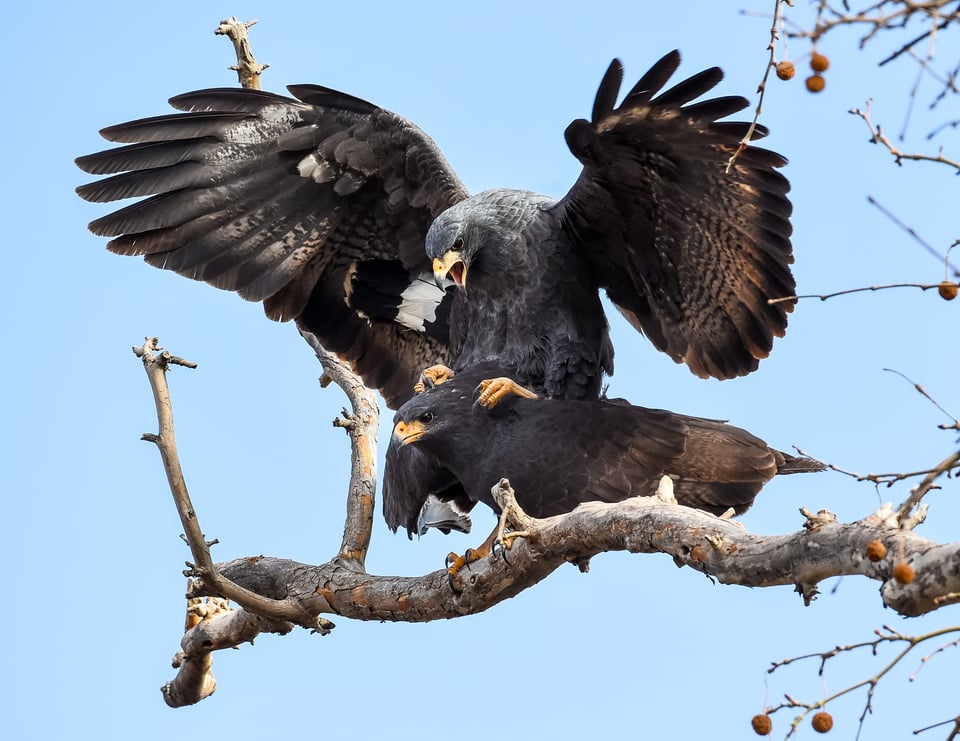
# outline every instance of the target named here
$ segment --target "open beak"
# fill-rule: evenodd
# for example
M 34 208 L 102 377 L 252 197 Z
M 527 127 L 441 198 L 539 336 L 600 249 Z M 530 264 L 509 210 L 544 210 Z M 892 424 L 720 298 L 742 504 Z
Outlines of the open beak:
M 455 250 L 449 250 L 444 254 L 442 258 L 435 258 L 433 261 L 434 276 L 438 286 L 441 288 L 448 277 L 453 280 L 456 285 L 462 288 L 465 283 L 467 270 L 465 262 L 461 253 Z
M 426 432 L 424 424 L 416 420 L 407 423 L 400 420 L 395 426 L 391 438 L 391 447 L 396 448 L 417 442 Z

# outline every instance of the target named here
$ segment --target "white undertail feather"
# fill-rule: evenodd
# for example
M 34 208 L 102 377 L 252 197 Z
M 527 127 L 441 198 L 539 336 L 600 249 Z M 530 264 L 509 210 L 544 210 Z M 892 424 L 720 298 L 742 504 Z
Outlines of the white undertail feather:
M 466 533 L 470 532 L 472 525 L 471 517 L 460 509 L 453 501 L 443 501 L 431 493 L 424 502 L 419 515 L 417 529 L 420 536 L 426 534 L 427 530 L 432 527 L 447 531 L 454 530 Z

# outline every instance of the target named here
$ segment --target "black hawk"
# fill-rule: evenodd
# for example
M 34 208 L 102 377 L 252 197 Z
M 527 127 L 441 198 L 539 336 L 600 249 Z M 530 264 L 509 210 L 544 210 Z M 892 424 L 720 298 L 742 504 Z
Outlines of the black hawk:
M 719 421 L 634 406 L 622 400 L 575 400 L 506 396 L 491 409 L 477 404 L 477 383 L 497 373 L 495 368 L 478 366 L 411 398 L 396 413 L 391 445 L 419 449 L 434 457 L 461 488 L 430 492 L 412 486 L 391 488 L 384 499 L 386 517 L 420 533 L 429 527 L 470 531 L 469 511 L 479 501 L 500 512 L 490 490 L 503 476 L 510 480 L 521 508 L 535 518 L 567 513 L 583 502 L 618 502 L 631 497 L 656 495 L 666 475 L 678 503 L 717 514 L 746 512 L 763 486 L 776 475 L 823 470 L 823 463 L 777 451 L 747 431 Z
M 566 145 L 583 166 L 580 177 L 560 200 L 517 190 L 497 189 L 470 196 L 432 140 L 411 122 L 364 100 L 317 85 L 290 86 L 292 98 L 248 89 L 212 89 L 179 95 L 169 102 L 181 112 L 103 128 L 105 139 L 127 145 L 76 159 L 80 169 L 108 177 L 77 188 L 80 196 L 95 203 L 149 196 L 89 224 L 95 234 L 112 237 L 108 249 L 263 302 L 268 317 L 294 321 L 351 365 L 394 409 L 407 399 L 422 368 L 439 362 L 461 369 L 491 358 L 526 384 L 554 398 L 597 398 L 604 374 L 613 372 L 613 352 L 598 292 L 603 289 L 626 317 L 660 349 L 701 377 L 730 378 L 752 372 L 784 330 L 792 302 L 769 304 L 767 299 L 794 295 L 787 181 L 778 170 L 786 161 L 773 152 L 749 145 L 726 170 L 750 125 L 720 120 L 748 106 L 741 96 L 696 100 L 722 80 L 719 68 L 708 69 L 664 90 L 681 59 L 675 50 L 659 60 L 616 105 L 624 71 L 615 59 L 601 81 L 590 120 L 578 119 L 566 128 Z

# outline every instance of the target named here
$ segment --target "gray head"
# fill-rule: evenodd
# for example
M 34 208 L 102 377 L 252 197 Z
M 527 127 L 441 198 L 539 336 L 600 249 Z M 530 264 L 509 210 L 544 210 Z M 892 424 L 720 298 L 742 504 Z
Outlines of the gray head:
M 449 277 L 460 287 L 465 286 L 468 270 L 482 251 L 495 249 L 500 253 L 497 258 L 506 258 L 512 245 L 518 238 L 526 225 L 542 206 L 553 202 L 549 198 L 524 191 L 498 189 L 483 192 L 459 202 L 442 213 L 435 219 L 427 233 L 425 243 L 427 256 L 432 260 L 435 277 L 439 284 Z

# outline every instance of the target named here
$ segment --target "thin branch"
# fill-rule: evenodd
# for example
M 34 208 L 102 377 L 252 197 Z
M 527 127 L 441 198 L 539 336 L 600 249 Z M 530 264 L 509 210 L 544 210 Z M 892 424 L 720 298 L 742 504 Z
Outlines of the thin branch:
M 868 4 L 855 11 L 851 11 L 848 3 L 844 1 L 842 11 L 826 0 L 819 0 L 813 27 L 808 30 L 787 19 L 785 24 L 791 28 L 786 34 L 787 38 L 808 38 L 814 47 L 833 31 L 842 28 L 867 27 L 859 42 L 860 49 L 864 49 L 868 43 L 881 36 L 896 39 L 916 22 L 925 26 L 923 30 L 887 53 L 877 66 L 884 67 L 895 60 L 907 57 L 917 63 L 917 75 L 907 95 L 907 103 L 901 137 L 905 136 L 915 102 L 925 78 L 931 78 L 940 88 L 928 107 L 931 111 L 949 95 L 959 92 L 956 82 L 958 65 L 943 73 L 938 72 L 933 65 L 938 41 L 945 45 L 941 37 L 947 29 L 955 30 L 960 20 L 960 4 L 955 0 L 932 0 L 925 2 L 914 0 L 882 0 Z M 931 155 L 903 155 L 892 148 L 899 164 L 904 159 L 928 159 L 932 161 L 950 161 Z M 917 47 L 926 44 L 926 53 L 921 53 Z
M 941 284 L 903 283 L 897 283 L 895 284 L 877 285 L 843 290 L 826 294 L 813 294 L 797 295 L 768 299 L 768 304 L 774 304 L 814 298 L 824 301 L 839 296 L 862 292 L 871 292 L 896 288 L 918 288 L 924 291 L 932 289 L 939 289 Z
M 952 246 L 948 250 L 946 254 L 942 254 L 919 235 L 913 228 L 908 226 L 882 205 L 872 196 L 867 196 L 868 203 L 876 208 L 885 216 L 909 235 L 929 253 L 945 265 L 945 277 L 949 277 L 951 270 L 949 259 L 949 253 Z M 960 277 L 960 269 L 952 268 L 953 277 Z
M 914 508 L 918 506 L 926 494 L 934 488 L 938 488 L 935 484 L 936 480 L 945 474 L 949 476 L 954 469 L 960 467 L 960 450 L 943 460 L 938 465 L 931 469 L 919 484 L 911 490 L 910 495 L 900 506 L 898 510 L 898 518 L 902 521 L 906 521 L 910 516 Z
M 728 174 L 741 153 L 750 145 L 753 135 L 756 131 L 761 113 L 770 72 L 776 67 L 776 47 L 779 35 L 782 5 L 786 3 L 792 7 L 792 0 L 774 0 L 775 8 L 770 33 L 770 41 L 768 45 L 769 57 L 762 80 L 758 86 L 759 97 L 755 111 L 754 117 L 748 129 L 737 148 L 728 160 L 725 170 Z
M 842 655 L 849 654 L 863 648 L 869 648 L 875 657 L 880 646 L 889 643 L 906 643 L 905 647 L 872 676 L 854 683 L 815 702 L 803 702 L 786 693 L 784 701 L 777 706 L 765 708 L 765 713 L 769 716 L 786 709 L 803 709 L 793 720 L 787 739 L 797 730 L 800 724 L 811 712 L 826 707 L 828 703 L 862 688 L 867 688 L 863 711 L 859 717 L 858 738 L 862 730 L 865 719 L 873 710 L 872 702 L 875 690 L 882 678 L 886 675 L 917 647 L 933 639 L 960 632 L 960 626 L 953 626 L 914 636 L 905 635 L 885 625 L 882 629 L 875 629 L 876 639 L 834 648 L 825 652 L 813 653 L 774 662 L 766 673 L 771 674 L 788 665 L 809 659 L 819 658 L 818 674 L 823 677 L 828 662 Z M 958 643 L 959 639 L 941 646 L 921 659 L 921 667 L 934 655 Z M 917 677 L 915 671 L 909 681 Z
M 947 725 L 953 724 L 953 728 L 945 741 L 954 741 L 954 739 L 960 738 L 960 716 L 933 724 L 914 730 L 913 733 L 915 735 Z
M 939 11 L 956 0 L 933 0 L 929 2 L 919 2 L 911 0 L 901 0 L 893 5 L 898 6 L 893 12 L 883 13 L 881 9 L 892 4 L 884 1 L 874 3 L 858 11 L 852 12 L 846 4 L 843 12 L 834 8 L 825 0 L 820 0 L 814 27 L 810 30 L 800 29 L 787 35 L 797 38 L 808 38 L 815 43 L 834 30 L 841 27 L 867 26 L 867 30 L 861 38 L 859 44 L 861 49 L 883 31 L 906 27 L 914 18 L 931 19 L 935 22 L 937 18 L 945 18 L 936 30 L 942 30 L 950 23 L 958 20 L 957 10 L 944 17 Z M 909 50 L 914 46 L 929 37 L 934 30 L 930 29 L 902 45 L 899 49 L 881 63 L 885 63 Z M 797 24 L 790 24 L 798 28 Z
M 952 420 L 953 424 L 949 426 L 942 427 L 942 429 L 960 429 L 960 420 L 950 412 L 927 392 L 921 385 L 913 381 L 903 373 L 895 369 L 883 368 L 884 371 L 896 374 L 913 386 L 913 388 L 925 398 L 946 416 Z
M 148 338 L 143 346 L 133 350 L 142 360 L 153 392 L 158 416 L 159 434 L 147 435 L 143 438 L 155 443 L 159 450 L 172 494 L 194 562 L 190 566 L 190 575 L 200 578 L 205 586 L 205 593 L 225 597 L 262 616 L 277 620 L 289 620 L 312 628 L 316 627 L 316 614 L 304 609 L 301 604 L 293 601 L 266 599 L 256 593 L 234 584 L 217 572 L 211 556 L 209 546 L 200 527 L 196 512 L 191 501 L 180 464 L 174 433 L 172 406 L 166 375 L 171 356 L 160 347 L 158 338 Z
M 868 100 L 865 109 L 853 108 L 848 112 L 861 118 L 866 124 L 871 134 L 871 142 L 883 145 L 895 159 L 897 165 L 902 165 L 904 160 L 926 161 L 945 164 L 955 169 L 960 173 L 960 163 L 944 156 L 942 147 L 936 155 L 930 155 L 918 153 L 905 153 L 898 149 L 883 132 L 879 125 L 874 125 L 870 117 L 870 108 L 873 100 Z
M 278 623 L 285 625 L 288 621 L 316 630 L 329 630 L 331 623 L 319 616 L 320 610 L 316 604 L 304 600 L 270 599 L 234 583 L 219 573 L 212 560 L 210 546 L 202 531 L 186 485 L 176 445 L 171 399 L 166 374 L 172 364 L 195 369 L 196 364 L 171 355 L 160 346 L 158 338 L 147 337 L 142 346 L 133 348 L 135 354 L 142 360 L 154 397 L 158 420 L 158 432 L 143 435 L 144 440 L 154 443 L 159 450 L 168 482 L 193 559 L 186 574 L 201 580 L 203 594 L 233 600 L 257 617 L 258 630 L 263 628 L 265 619 L 272 630 Z M 168 704 L 197 702 L 213 692 L 216 686 L 209 668 L 213 665 L 209 654 L 213 649 L 208 641 L 200 641 L 200 652 L 190 652 L 185 649 L 177 678 L 163 687 L 164 696 Z M 253 638 L 248 631 L 235 632 L 236 616 L 230 622 L 234 628 L 231 646 Z M 210 630 L 211 626 L 204 623 L 203 628 Z M 223 620 L 216 626 L 222 629 Z
M 235 16 L 221 21 L 219 25 L 213 32 L 217 35 L 226 35 L 233 43 L 238 63 L 228 68 L 237 72 L 240 85 L 244 88 L 261 90 L 261 73 L 271 65 L 258 63 L 253 54 L 249 42 L 248 29 L 258 23 L 257 19 L 241 23 Z
M 882 485 L 890 487 L 901 481 L 922 476 L 926 476 L 939 469 L 935 467 L 914 471 L 883 473 L 871 473 L 863 474 L 843 468 L 837 465 L 828 463 L 827 467 L 831 470 L 850 477 L 859 482 L 869 482 L 878 485 Z
M 314 350 L 324 370 L 325 382 L 333 381 L 345 392 L 351 405 L 352 412 L 344 411 L 343 416 L 334 421 L 335 425 L 346 429 L 351 441 L 351 473 L 343 538 L 338 557 L 343 562 L 360 572 L 365 572 L 365 559 L 369 546 L 372 532 L 377 482 L 377 443 L 379 424 L 379 410 L 376 396 L 346 364 L 324 349 L 317 338 L 302 330 L 301 334 Z
M 957 20 L 956 12 L 944 18 L 942 22 L 933 26 L 914 38 L 906 42 L 898 49 L 879 62 L 877 66 L 883 66 L 893 61 L 905 53 L 913 53 L 913 47 L 926 39 L 934 40 L 937 32 L 944 29 L 953 22 Z M 939 10 L 938 6 L 935 10 Z

